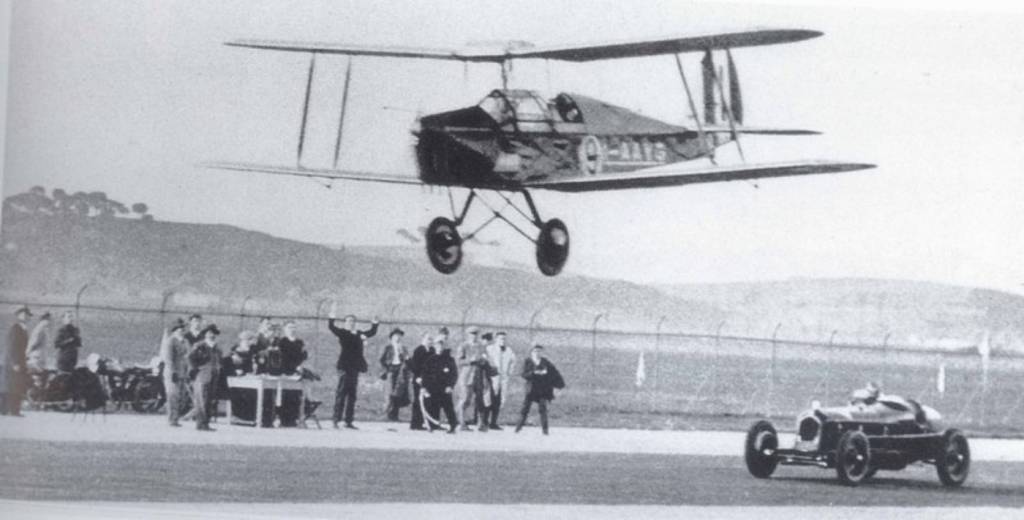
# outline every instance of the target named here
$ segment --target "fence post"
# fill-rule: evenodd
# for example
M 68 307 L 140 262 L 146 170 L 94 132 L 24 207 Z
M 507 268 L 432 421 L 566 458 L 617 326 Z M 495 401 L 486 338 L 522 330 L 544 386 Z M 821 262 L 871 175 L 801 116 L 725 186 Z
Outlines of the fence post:
M 661 332 L 662 326 L 667 317 L 668 316 L 662 315 L 659 320 L 656 327 L 655 352 L 652 374 L 652 390 L 657 390 L 658 386 L 658 381 L 660 369 L 660 356 Z
M 463 311 L 461 315 L 461 329 L 463 337 L 463 340 L 465 340 L 467 321 L 469 313 L 473 310 L 473 306 L 471 305 L 466 307 Z
M 321 311 L 324 304 L 332 299 L 328 297 L 321 298 L 318 302 L 317 301 L 313 326 L 315 331 L 314 356 L 314 366 L 318 366 L 316 364 L 319 360 L 319 348 L 321 341 L 321 330 L 319 326 L 319 321 L 321 318 Z
M 244 325 L 244 318 L 246 317 L 245 313 L 245 309 L 248 303 L 251 299 L 251 295 L 247 295 L 244 299 L 242 304 L 239 310 L 239 322 L 238 329 L 241 331 Z
M 720 342 L 721 332 L 723 328 L 726 323 L 726 320 L 722 320 L 719 324 L 716 330 L 715 343 L 716 349 L 720 348 Z
M 889 369 L 888 368 L 889 363 L 888 356 L 888 342 L 891 335 L 891 331 L 887 331 L 882 343 L 883 363 L 882 371 L 882 375 L 881 379 L 879 383 L 881 388 L 885 388 L 886 375 Z
M 167 303 L 174 294 L 173 290 L 168 289 L 163 292 L 160 311 L 160 317 L 161 329 L 166 328 L 166 323 L 165 319 Z
M 592 325 L 592 347 L 590 363 L 591 381 L 592 388 L 596 388 L 597 384 L 596 379 L 596 354 L 597 332 L 597 325 L 600 319 L 605 316 L 605 313 L 598 313 L 593 320 Z
M 81 323 L 79 314 L 80 306 L 80 301 L 83 294 L 85 290 L 89 287 L 90 283 L 84 283 L 77 292 L 76 296 L 75 305 L 75 321 L 78 326 L 81 327 Z
M 777 349 L 777 335 L 783 323 L 779 322 L 773 331 L 771 343 L 772 345 L 771 358 L 770 371 L 771 383 L 769 395 L 772 395 L 776 381 L 776 371 Z
M 830 384 L 832 364 L 832 354 L 835 336 L 836 336 L 839 330 L 835 329 L 831 333 L 826 354 L 826 368 L 825 372 L 826 376 L 825 383 L 825 403 L 829 402 L 830 389 L 831 383 Z
M 531 316 L 528 326 L 528 332 L 529 342 L 532 346 L 534 339 L 534 335 L 535 331 L 534 329 L 536 320 L 542 311 L 547 307 L 547 302 L 545 304 L 538 308 Z

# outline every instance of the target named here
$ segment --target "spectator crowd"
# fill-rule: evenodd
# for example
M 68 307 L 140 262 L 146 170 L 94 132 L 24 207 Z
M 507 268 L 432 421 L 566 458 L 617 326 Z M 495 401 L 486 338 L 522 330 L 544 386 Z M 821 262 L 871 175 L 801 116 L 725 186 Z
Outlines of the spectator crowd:
M 543 434 L 549 434 L 547 409 L 556 389 L 565 388 L 564 380 L 539 343 L 533 345 L 521 363 L 508 344 L 506 331 L 483 331 L 475 325 L 465 329 L 465 339 L 454 347 L 447 326 L 420 335 L 418 344 L 410 351 L 405 342 L 406 332 L 396 326 L 390 330 L 377 362 L 386 392 L 385 414 L 388 421 L 399 422 L 402 408 L 410 408 L 409 425 L 411 430 L 479 431 L 500 430 L 502 405 L 509 402 L 513 378 L 522 377 L 525 381 L 522 404 L 516 418 L 516 433 L 524 427 L 533 404 L 537 402 Z M 177 319 L 163 332 L 159 353 L 169 426 L 177 427 L 186 419 L 194 420 L 197 430 L 211 431 L 210 422 L 222 400 L 230 401 L 230 421 L 241 424 L 292 427 L 314 414 L 319 404 L 292 387 L 279 391 L 265 389 L 262 398 L 250 386 L 231 383 L 245 377 L 284 378 L 300 381 L 319 380 L 321 376 L 306 366 L 309 357 L 304 341 L 298 337 L 295 321 L 276 323 L 269 315 L 260 319 L 256 330 L 241 330 L 235 343 L 226 351 L 220 344 L 221 329 L 194 313 L 187 320 Z M 3 399 L 0 409 L 4 415 L 19 416 L 28 387 L 43 384 L 52 317 L 46 312 L 30 327 L 31 310 L 25 305 L 15 311 L 16 323 L 9 329 L 0 389 Z M 370 371 L 366 358 L 367 341 L 377 336 L 381 323 L 375 318 L 361 330 L 354 315 L 337 318 L 337 306 L 332 304 L 326 327 L 338 340 L 337 377 L 332 422 L 334 428 L 356 429 L 354 415 L 360 376 Z M 58 373 L 75 371 L 83 339 L 70 311 L 61 314 L 61 325 L 53 339 Z

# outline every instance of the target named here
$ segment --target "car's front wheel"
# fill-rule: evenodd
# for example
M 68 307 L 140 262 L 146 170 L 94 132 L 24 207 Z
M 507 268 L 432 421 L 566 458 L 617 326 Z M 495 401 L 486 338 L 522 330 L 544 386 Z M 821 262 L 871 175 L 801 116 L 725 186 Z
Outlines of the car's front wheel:
M 970 450 L 967 438 L 962 432 L 956 429 L 949 429 L 943 433 L 941 448 L 935 459 L 935 463 L 940 481 L 947 487 L 959 487 L 966 481 L 970 466 Z
M 870 455 L 870 445 L 867 437 L 862 431 L 852 430 L 844 433 L 839 440 L 836 453 L 836 469 L 838 477 L 843 483 L 854 486 L 859 484 L 871 474 Z
M 774 452 L 778 449 L 778 436 L 776 430 L 769 421 L 762 420 L 753 424 L 747 433 L 745 445 L 745 460 L 748 471 L 756 478 L 766 478 L 770 477 L 778 465 L 778 460 Z

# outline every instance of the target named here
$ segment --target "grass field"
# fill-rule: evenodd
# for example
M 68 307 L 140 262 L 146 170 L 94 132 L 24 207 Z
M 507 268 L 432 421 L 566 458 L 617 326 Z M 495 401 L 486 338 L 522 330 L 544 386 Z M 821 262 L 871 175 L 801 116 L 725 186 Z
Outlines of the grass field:
M 552 418 L 555 423 L 580 426 L 670 429 L 744 429 L 754 417 L 769 415 L 781 420 L 784 428 L 789 426 L 789 419 L 816 399 L 826 404 L 844 401 L 851 390 L 871 381 L 881 382 L 885 391 L 917 399 L 938 409 L 952 423 L 971 432 L 1017 436 L 1024 435 L 1024 359 L 993 358 L 987 385 L 983 385 L 978 357 L 891 349 L 811 346 L 779 342 L 774 350 L 769 342 L 721 338 L 655 337 L 606 332 L 538 330 L 532 338 L 548 346 L 546 353 L 560 369 L 569 384 L 552 405 Z M 154 315 L 83 310 L 80 317 L 85 344 L 81 358 L 93 351 L 130 361 L 144 362 L 157 353 L 160 331 L 160 318 Z M 316 397 L 325 401 L 328 415 L 336 379 L 333 369 L 339 347 L 322 322 L 317 326 L 309 320 L 299 322 L 299 335 L 306 340 L 313 369 L 325 377 L 314 389 Z M 367 343 L 367 357 L 371 370 L 360 380 L 357 420 L 382 420 L 385 396 L 376 361 L 390 324 L 383 324 L 381 333 Z M 253 328 L 256 320 L 210 316 L 223 329 L 222 345 L 229 348 L 241 324 Z M 508 326 L 510 346 L 523 358 L 530 342 L 530 331 Z M 519 403 L 521 380 L 516 379 L 502 415 L 505 421 L 511 421 Z M 408 333 L 405 342 L 411 346 L 422 333 L 435 327 L 400 324 Z M 644 351 L 646 378 L 642 387 L 636 387 L 638 356 Z M 937 392 L 936 379 L 940 365 L 945 365 L 945 393 Z M 457 325 L 452 325 L 456 341 L 461 337 Z

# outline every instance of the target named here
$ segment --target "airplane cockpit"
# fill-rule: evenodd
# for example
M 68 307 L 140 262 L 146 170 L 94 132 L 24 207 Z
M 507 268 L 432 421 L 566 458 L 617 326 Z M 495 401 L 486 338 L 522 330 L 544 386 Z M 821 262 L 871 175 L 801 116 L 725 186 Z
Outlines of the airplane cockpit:
M 525 126 L 533 126 L 539 123 L 549 127 L 554 124 L 569 123 L 583 123 L 582 113 L 576 103 L 569 95 L 562 93 L 555 97 L 550 103 L 541 98 L 536 92 L 527 90 L 512 89 L 508 90 L 494 90 L 477 105 L 484 111 L 501 127 L 508 125 L 521 130 L 526 130 Z

